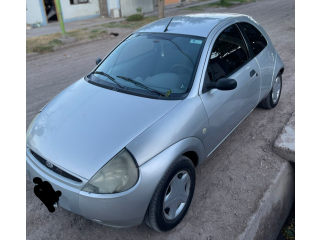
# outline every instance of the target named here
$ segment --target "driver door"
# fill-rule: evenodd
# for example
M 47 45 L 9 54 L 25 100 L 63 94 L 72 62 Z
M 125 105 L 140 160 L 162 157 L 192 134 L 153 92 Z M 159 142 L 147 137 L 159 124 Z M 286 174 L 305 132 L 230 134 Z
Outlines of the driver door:
M 232 24 L 219 31 L 213 39 L 207 59 L 207 63 L 203 86 L 200 96 L 202 100 L 209 118 L 209 126 L 210 140 L 206 150 L 209 156 L 220 144 L 247 115 L 255 108 L 258 103 L 260 91 L 260 70 L 256 60 L 252 57 L 245 41 L 239 29 L 236 24 Z M 214 89 L 210 90 L 206 88 L 206 83 L 211 82 L 216 82 L 222 78 L 228 78 L 237 80 L 237 87 L 233 90 L 225 91 Z

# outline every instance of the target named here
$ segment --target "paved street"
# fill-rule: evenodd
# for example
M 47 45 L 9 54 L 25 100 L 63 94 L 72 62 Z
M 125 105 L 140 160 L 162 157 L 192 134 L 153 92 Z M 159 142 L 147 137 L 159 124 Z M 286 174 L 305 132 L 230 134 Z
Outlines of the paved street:
M 274 179 L 287 162 L 272 152 L 272 146 L 274 142 L 294 111 L 295 106 L 295 0 L 264 0 L 227 9 L 213 10 L 217 12 L 233 12 L 247 14 L 251 16 L 262 25 L 271 38 L 285 65 L 282 96 L 277 107 L 273 110 L 255 109 L 249 116 L 205 162 L 196 170 L 197 178 L 195 194 L 189 210 L 181 224 L 175 229 L 167 233 L 158 233 L 150 229 L 144 224 L 126 229 L 120 229 L 103 226 L 60 208 L 53 213 L 48 212 L 46 208 L 34 194 L 32 183 L 27 179 L 26 186 L 26 221 L 27 239 L 196 239 L 236 239 L 246 228 L 251 216 L 256 211 L 265 191 L 272 185 Z M 108 40 L 97 41 L 89 44 L 34 57 L 28 59 L 26 64 L 27 70 L 26 94 L 27 126 L 39 110 L 52 98 L 65 88 L 82 77 L 94 68 L 96 58 L 105 56 L 116 44 L 133 30 L 128 29 L 122 32 L 118 37 Z M 179 10 L 179 15 L 188 12 Z M 269 229 L 261 229 L 261 234 Z

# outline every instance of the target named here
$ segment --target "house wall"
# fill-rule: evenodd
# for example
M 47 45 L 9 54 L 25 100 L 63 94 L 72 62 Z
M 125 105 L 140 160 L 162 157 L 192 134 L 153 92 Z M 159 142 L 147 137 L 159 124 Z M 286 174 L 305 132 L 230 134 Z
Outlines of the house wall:
M 120 0 L 106 0 L 108 5 L 108 14 L 110 18 L 111 15 L 111 9 L 117 8 L 120 9 Z
M 99 1 L 100 15 L 101 16 L 107 17 L 109 16 L 108 13 L 107 0 L 99 0 L 98 3 Z
M 179 0 L 165 0 L 165 4 L 167 5 L 168 4 L 178 3 L 181 1 Z
M 33 24 L 40 20 L 41 24 L 42 25 L 46 25 L 47 23 L 46 17 L 44 9 L 42 0 L 26 0 L 26 8 L 27 6 L 26 15 L 26 23 L 29 24 Z
M 127 17 L 129 16 L 137 13 L 136 9 L 139 7 L 142 7 L 142 12 L 144 13 L 153 12 L 154 10 L 154 1 L 152 0 L 120 0 L 121 9 L 121 13 L 122 17 Z
M 165 0 L 165 5 L 170 4 L 177 3 L 181 2 L 181 3 L 185 2 L 189 2 L 193 0 Z
M 91 18 L 99 17 L 100 15 L 99 0 L 89 0 L 89 3 L 75 4 L 70 4 L 70 0 L 60 0 L 63 18 L 65 22 L 69 22 L 73 21 L 86 19 Z

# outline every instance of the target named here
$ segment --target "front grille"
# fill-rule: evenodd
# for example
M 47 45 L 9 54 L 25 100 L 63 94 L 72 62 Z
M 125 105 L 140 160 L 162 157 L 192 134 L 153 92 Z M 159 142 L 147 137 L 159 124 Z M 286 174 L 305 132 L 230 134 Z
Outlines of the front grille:
M 73 176 L 59 168 L 52 164 L 53 166 L 54 167 L 50 168 L 46 165 L 47 160 L 46 160 L 34 152 L 30 149 L 31 154 L 43 165 L 47 167 L 50 171 L 51 170 L 56 173 L 64 177 L 77 182 L 81 182 L 83 181 Z

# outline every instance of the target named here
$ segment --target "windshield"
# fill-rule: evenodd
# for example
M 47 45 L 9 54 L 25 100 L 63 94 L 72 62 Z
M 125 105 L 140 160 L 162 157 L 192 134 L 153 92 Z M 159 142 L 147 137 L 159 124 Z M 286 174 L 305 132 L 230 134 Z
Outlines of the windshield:
M 190 91 L 197 66 L 202 47 L 204 43 L 204 38 L 193 36 L 170 34 L 141 33 L 132 35 L 117 47 L 101 64 L 93 73 L 92 81 L 96 78 L 107 84 L 122 86 L 128 91 L 137 91 L 142 93 L 168 97 L 178 96 L 182 96 Z

